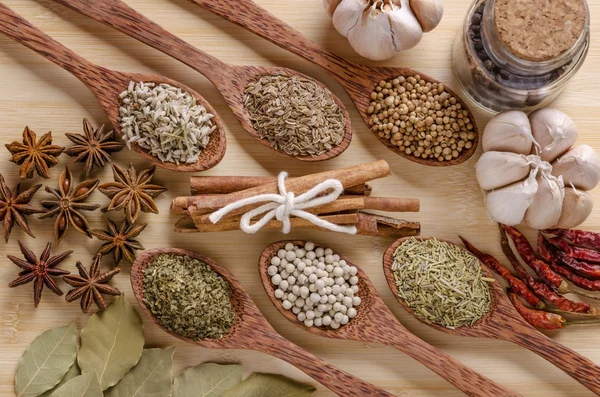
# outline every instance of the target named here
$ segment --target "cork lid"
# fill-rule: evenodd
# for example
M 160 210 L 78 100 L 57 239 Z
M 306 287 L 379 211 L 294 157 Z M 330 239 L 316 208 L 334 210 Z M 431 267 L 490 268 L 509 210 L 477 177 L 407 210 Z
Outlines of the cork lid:
M 547 61 L 556 58 L 573 47 L 585 29 L 587 19 L 586 0 L 496 0 L 494 10 L 494 25 L 500 41 L 510 52 L 522 59 L 537 62 Z

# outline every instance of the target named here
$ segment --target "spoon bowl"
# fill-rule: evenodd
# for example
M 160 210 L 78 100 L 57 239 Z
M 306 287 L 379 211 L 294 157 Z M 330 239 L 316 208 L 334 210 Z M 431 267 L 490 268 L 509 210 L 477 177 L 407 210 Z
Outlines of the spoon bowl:
M 413 311 L 403 299 L 399 297 L 392 268 L 394 261 L 394 253 L 399 246 L 410 239 L 427 240 L 434 237 L 415 237 L 401 238 L 395 241 L 386 251 L 383 257 L 383 269 L 387 283 L 399 303 L 412 315 L 422 322 L 442 332 L 455 335 L 497 339 L 515 343 L 539 355 L 568 374 L 584 386 L 595 393 L 600 395 L 600 367 L 588 359 L 542 334 L 524 320 L 515 309 L 498 282 L 489 283 L 491 300 L 490 311 L 478 321 L 470 326 L 459 327 L 452 329 L 428 322 L 414 315 Z M 484 273 L 488 278 L 492 273 L 488 267 L 481 263 L 480 264 Z M 457 244 L 444 240 L 438 240 L 461 247 Z
M 300 348 L 277 333 L 266 320 L 243 287 L 228 270 L 220 266 L 213 260 L 198 253 L 176 248 L 165 248 L 145 251 L 137 257 L 132 266 L 130 279 L 133 291 L 139 305 L 147 316 L 164 331 L 173 336 L 187 342 L 207 348 L 222 349 L 243 349 L 259 351 L 284 360 L 298 368 L 314 379 L 339 395 L 355 397 L 371 396 L 376 397 L 393 397 L 393 395 L 345 372 L 323 361 Z M 143 292 L 143 271 L 153 261 L 155 257 L 163 254 L 186 255 L 203 262 L 209 266 L 227 282 L 230 288 L 230 299 L 235 312 L 234 322 L 228 332 L 220 339 L 206 339 L 194 340 L 178 334 L 162 326 L 144 303 Z
M 258 266 L 262 283 L 269 298 L 278 311 L 287 319 L 304 330 L 312 334 L 328 338 L 380 343 L 397 349 L 412 357 L 470 396 L 519 396 L 517 394 L 484 377 L 458 361 L 420 339 L 404 328 L 386 305 L 364 271 L 345 256 L 336 252 L 344 261 L 358 269 L 359 291 L 357 295 L 361 298 L 361 304 L 356 307 L 357 315 L 346 324 L 335 330 L 328 327 L 307 327 L 297 319 L 291 310 L 284 309 L 280 300 L 275 297 L 274 293 L 276 288 L 272 285 L 268 271 L 271 259 L 288 243 L 304 247 L 305 241 L 296 240 L 274 242 L 265 248 L 260 256 Z
M 188 92 L 214 116 L 212 120 L 217 127 L 212 134 L 208 145 L 201 153 L 200 157 L 194 164 L 177 164 L 169 162 L 163 162 L 136 144 L 132 145 L 133 150 L 146 160 L 159 167 L 177 171 L 183 171 L 192 172 L 205 170 L 213 167 L 220 162 L 224 155 L 226 147 L 225 131 L 218 115 L 209 103 L 199 94 L 188 87 L 165 77 L 147 74 L 118 72 L 95 65 L 84 59 L 54 40 L 42 32 L 2 3 L 0 3 L 0 32 L 38 53 L 71 73 L 87 86 L 94 95 L 101 106 L 118 135 L 122 136 L 119 120 L 120 93 L 126 90 L 130 82 L 147 82 L 164 83 L 180 88 L 184 91 Z
M 280 67 L 266 67 L 240 66 L 227 64 L 209 55 L 170 33 L 120 0 L 89 1 L 83 0 L 56 0 L 60 3 L 80 13 L 109 26 L 177 59 L 205 76 L 217 87 L 238 120 L 246 131 L 259 142 L 270 149 L 301 161 L 310 162 L 324 161 L 338 156 L 346 150 L 352 139 L 352 129 L 349 113 L 339 98 L 331 93 L 332 97 L 342 111 L 344 118 L 344 139 L 340 144 L 320 155 L 293 156 L 278 150 L 273 149 L 268 141 L 262 138 L 260 132 L 255 129 L 252 123 L 252 118 L 244 104 L 245 91 L 248 84 L 257 80 L 263 75 L 278 74 L 307 78 L 313 81 L 326 90 L 331 92 L 326 86 L 311 77 L 302 74 L 294 70 Z

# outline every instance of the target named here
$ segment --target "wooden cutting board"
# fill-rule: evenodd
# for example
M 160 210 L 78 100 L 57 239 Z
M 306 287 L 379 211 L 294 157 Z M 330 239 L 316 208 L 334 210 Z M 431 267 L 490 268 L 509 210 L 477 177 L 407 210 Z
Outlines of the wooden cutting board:
M 477 246 L 502 258 L 495 225 L 486 217 L 482 196 L 475 180 L 474 165 L 479 154 L 461 166 L 431 169 L 402 159 L 388 150 L 368 131 L 343 90 L 321 70 L 259 38 L 182 0 L 127 1 L 134 7 L 180 37 L 230 64 L 278 65 L 293 68 L 323 81 L 342 99 L 350 111 L 355 131 L 353 142 L 345 154 L 327 163 L 309 164 L 292 161 L 261 146 L 244 132 L 214 87 L 207 80 L 184 65 L 117 32 L 92 21 L 49 0 L 6 0 L 6 4 L 56 39 L 92 61 L 114 69 L 161 74 L 189 85 L 208 99 L 222 116 L 228 132 L 228 149 L 223 161 L 207 175 L 275 175 L 282 170 L 298 175 L 381 159 L 389 161 L 394 175 L 373 184 L 377 196 L 420 197 L 422 213 L 406 215 L 408 219 L 421 220 L 424 234 L 457 241 L 458 231 Z M 248 237 L 239 233 L 182 235 L 171 232 L 176 217 L 169 214 L 170 198 L 188 193 L 190 176 L 158 169 L 155 178 L 171 190 L 157 199 L 160 215 L 142 215 L 141 221 L 151 224 L 139 238 L 146 248 L 171 246 L 198 251 L 228 267 L 241 282 L 276 329 L 292 341 L 341 368 L 390 391 L 416 396 L 462 396 L 448 383 L 398 351 L 377 345 L 323 339 L 305 332 L 282 318 L 266 297 L 257 272 L 257 259 L 265 246 L 283 237 L 275 230 Z M 0 39 L 0 169 L 12 187 L 18 180 L 18 166 L 8 162 L 9 156 L 3 145 L 19 138 L 26 124 L 39 134 L 52 130 L 56 143 L 68 145 L 64 132 L 80 132 L 83 116 L 98 124 L 107 120 L 87 89 L 66 72 L 4 36 Z M 288 237 L 315 241 L 341 251 L 362 266 L 393 311 L 411 331 L 485 375 L 524 396 L 580 397 L 591 393 L 536 355 L 508 343 L 453 337 L 431 329 L 413 319 L 399 307 L 386 285 L 381 266 L 381 256 L 392 240 L 342 236 L 323 232 L 294 232 Z M 7 286 L 19 270 L 4 258 L 6 254 L 18 255 L 17 239 L 23 239 L 38 254 L 52 237 L 52 221 L 30 220 L 35 240 L 15 228 L 8 244 L 0 243 L 0 396 L 13 396 L 13 374 L 19 358 L 30 342 L 44 330 L 72 321 L 82 328 L 87 319 L 76 303 L 70 304 L 46 291 L 38 309 L 34 311 L 31 284 L 11 290 Z M 418 47 L 381 64 L 414 67 L 459 89 L 451 68 L 451 45 L 469 7 L 469 0 L 448 0 L 442 25 L 424 37 Z M 599 149 L 600 96 L 597 71 L 600 66 L 600 46 L 593 41 L 587 61 L 554 105 L 574 118 L 580 130 L 580 141 Z M 243 362 L 246 372 L 277 372 L 308 383 L 314 383 L 295 368 L 259 353 L 240 351 L 215 351 L 192 346 L 172 338 L 144 319 L 147 346 L 176 345 L 175 373 L 200 362 Z M 323 46 L 353 61 L 363 61 L 333 28 L 319 0 L 255 0 Z M 550 336 L 599 363 L 598 327 L 586 326 L 554 332 Z M 76 250 L 64 267 L 74 272 L 76 259 L 88 264 L 100 243 L 71 231 L 59 248 Z M 129 302 L 135 304 L 128 278 L 130 267 L 126 264 L 113 283 L 125 293 Z M 600 189 L 595 190 L 597 209 L 583 228 L 600 232 Z M 147 165 L 133 154 L 124 150 L 113 158 L 123 166 L 132 161 L 137 168 Z M 49 181 L 34 180 L 54 186 L 64 165 L 72 160 L 64 155 Z M 590 2 L 593 30 L 600 28 L 600 3 Z M 89 217 L 92 228 L 104 228 L 105 219 L 99 211 Z M 89 201 L 106 205 L 107 199 L 96 191 Z M 104 182 L 113 179 L 108 168 L 96 175 Z M 480 127 L 491 117 L 475 109 Z M 317 397 L 333 396 L 318 384 Z M 38 192 L 36 202 L 47 195 Z M 111 219 L 121 218 L 121 214 L 111 214 Z

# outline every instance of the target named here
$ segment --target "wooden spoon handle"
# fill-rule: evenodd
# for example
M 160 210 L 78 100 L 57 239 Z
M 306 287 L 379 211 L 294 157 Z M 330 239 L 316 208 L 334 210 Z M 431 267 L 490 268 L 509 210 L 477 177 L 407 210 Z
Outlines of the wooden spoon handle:
M 55 0 L 58 2 L 80 13 L 132 37 L 184 63 L 204 75 L 215 83 L 231 80 L 230 66 L 193 46 L 167 31 L 159 25 L 130 7 L 120 0 Z
M 388 326 L 384 332 L 383 330 L 377 340 L 378 342 L 395 348 L 403 352 L 412 357 L 436 373 L 469 396 L 485 397 L 494 396 L 506 396 L 519 397 L 520 395 L 504 387 L 476 372 L 462 363 L 422 340 L 398 324 L 398 326 Z
M 600 395 L 600 366 L 576 352 L 544 335 L 540 332 L 532 328 L 526 332 L 513 332 L 506 334 L 501 338 L 515 343 L 537 354 L 562 370 L 597 395 Z
M 303 58 L 320 66 L 341 82 L 350 79 L 362 77 L 355 74 L 352 70 L 355 67 L 345 60 L 331 53 L 324 50 L 309 40 L 302 34 L 261 7 L 251 0 L 189 0 L 205 9 L 233 23 L 243 27 L 263 38 Z
M 259 351 L 281 359 L 291 364 L 305 373 L 309 376 L 340 396 L 347 397 L 393 397 L 394 395 L 341 370 L 334 366 L 312 355 L 273 331 L 272 333 L 265 333 L 259 337 L 255 338 L 251 346 L 253 350 Z
M 25 19 L 4 4 L 0 2 L 0 31 L 10 38 L 31 49 L 59 66 L 68 71 L 88 86 L 95 86 L 98 81 L 91 77 L 94 74 L 106 70 L 91 63 L 78 55 L 53 39 L 32 25 Z

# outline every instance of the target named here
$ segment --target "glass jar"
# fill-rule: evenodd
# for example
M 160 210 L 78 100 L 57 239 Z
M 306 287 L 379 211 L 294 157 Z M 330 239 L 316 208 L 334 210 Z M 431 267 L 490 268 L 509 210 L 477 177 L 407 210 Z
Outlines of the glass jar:
M 590 38 L 589 25 L 589 10 L 585 0 L 581 0 L 578 20 L 571 21 L 554 41 L 538 39 L 554 32 L 548 24 L 535 24 L 524 22 L 520 28 L 514 14 L 514 7 L 508 7 L 512 0 L 476 0 L 469 10 L 463 27 L 454 41 L 453 56 L 453 68 L 463 90 L 477 105 L 490 112 L 498 112 L 510 109 L 529 111 L 546 106 L 556 98 L 579 69 L 585 60 L 589 47 Z M 565 18 L 560 19 L 560 12 L 556 17 L 556 23 L 564 23 Z M 536 5 L 529 3 L 530 10 Z M 506 12 L 501 8 L 506 6 Z M 548 42 L 552 44 L 544 47 Z

